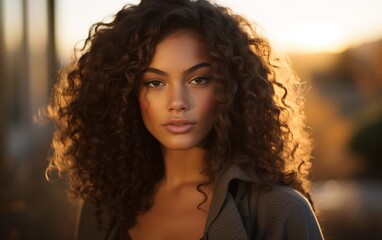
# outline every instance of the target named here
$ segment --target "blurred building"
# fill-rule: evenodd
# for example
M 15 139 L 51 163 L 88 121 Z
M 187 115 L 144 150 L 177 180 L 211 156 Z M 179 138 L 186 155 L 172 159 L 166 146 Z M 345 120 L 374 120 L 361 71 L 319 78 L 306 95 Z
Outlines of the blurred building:
M 40 126 L 33 121 L 39 110 L 46 105 L 50 94 L 50 89 L 56 77 L 57 63 L 55 52 L 54 15 L 54 1 L 36 0 L 0 0 L 0 124 L 0 239 L 73 239 L 76 209 L 75 205 L 68 203 L 62 182 L 50 184 L 45 180 L 44 173 L 47 163 L 51 126 Z

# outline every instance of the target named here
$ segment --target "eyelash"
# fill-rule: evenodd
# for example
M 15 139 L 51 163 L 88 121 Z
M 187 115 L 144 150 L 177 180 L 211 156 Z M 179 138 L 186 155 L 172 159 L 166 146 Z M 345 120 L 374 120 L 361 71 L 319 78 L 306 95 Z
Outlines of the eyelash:
M 202 79 L 205 81 L 202 83 L 197 83 L 193 85 L 203 85 L 209 82 L 210 80 L 210 78 L 202 76 L 197 76 L 199 77 L 196 77 L 190 80 L 192 81 L 188 82 L 190 83 L 198 79 Z
M 202 76 L 197 76 L 199 77 L 192 78 L 188 83 L 192 84 L 193 85 L 202 85 L 207 84 L 210 80 L 210 78 Z M 160 87 L 164 85 L 163 81 L 159 80 L 149 80 L 144 83 L 144 85 L 149 87 L 154 88 Z M 191 83 L 199 79 L 203 79 L 203 82 L 201 83 Z M 159 85 L 158 86 L 152 85 L 155 83 L 159 83 Z
M 155 83 L 158 83 L 164 85 L 164 83 L 162 81 L 158 80 L 150 80 L 146 82 L 145 81 L 144 85 L 149 87 L 154 88 L 161 87 L 159 86 L 154 86 L 151 84 Z

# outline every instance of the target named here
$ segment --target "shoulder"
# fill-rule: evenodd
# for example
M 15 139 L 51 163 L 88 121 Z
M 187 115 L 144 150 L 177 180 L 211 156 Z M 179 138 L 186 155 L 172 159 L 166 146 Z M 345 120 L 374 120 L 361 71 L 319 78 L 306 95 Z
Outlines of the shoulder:
M 274 209 L 276 212 L 284 213 L 288 213 L 290 211 L 298 210 L 302 214 L 313 211 L 311 206 L 308 200 L 301 193 L 289 186 L 285 186 L 275 185 L 269 190 L 264 190 L 258 193 L 258 202 L 262 207 Z
M 116 234 L 117 236 L 118 227 L 114 219 L 109 212 L 104 210 L 100 219 L 102 222 L 102 227 L 100 227 L 97 217 L 96 217 L 98 209 L 95 205 L 87 202 L 82 203 L 78 213 L 77 222 L 76 239 L 79 240 L 91 239 L 95 240 L 100 239 L 115 239 Z
M 322 234 L 317 220 L 311 205 L 307 199 L 300 193 L 292 187 L 275 185 L 268 191 L 254 191 L 257 193 L 252 196 L 253 204 L 251 207 L 256 216 L 256 221 L 258 230 L 258 234 L 266 236 L 274 236 L 270 239 L 322 239 Z

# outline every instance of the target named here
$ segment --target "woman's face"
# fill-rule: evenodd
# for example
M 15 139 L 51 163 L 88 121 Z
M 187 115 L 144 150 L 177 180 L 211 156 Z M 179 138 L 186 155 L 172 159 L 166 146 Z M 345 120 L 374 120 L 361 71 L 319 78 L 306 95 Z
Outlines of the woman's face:
M 168 36 L 157 44 L 155 54 L 149 66 L 145 70 L 141 80 L 139 91 L 139 100 L 143 122 L 148 130 L 166 149 L 181 150 L 190 149 L 194 147 L 203 147 L 203 141 L 211 130 L 215 122 L 215 109 L 216 102 L 214 96 L 215 83 L 210 64 L 211 61 L 204 44 L 198 34 L 190 30 L 180 30 Z

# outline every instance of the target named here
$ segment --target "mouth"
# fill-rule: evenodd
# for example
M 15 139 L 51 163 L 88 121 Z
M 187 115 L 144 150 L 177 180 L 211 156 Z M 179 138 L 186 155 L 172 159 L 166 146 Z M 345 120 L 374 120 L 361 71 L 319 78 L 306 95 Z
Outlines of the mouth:
M 185 133 L 190 131 L 195 127 L 196 123 L 196 122 L 181 118 L 171 118 L 167 123 L 163 124 L 164 128 L 168 131 L 175 134 L 180 134 Z

